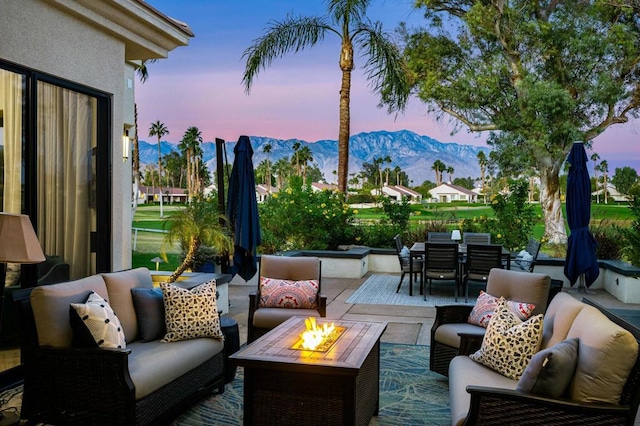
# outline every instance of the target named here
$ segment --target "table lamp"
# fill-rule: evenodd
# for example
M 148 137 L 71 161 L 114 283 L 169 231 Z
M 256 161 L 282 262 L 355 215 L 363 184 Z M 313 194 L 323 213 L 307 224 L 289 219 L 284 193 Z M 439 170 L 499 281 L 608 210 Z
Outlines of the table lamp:
M 462 239 L 460 230 L 453 230 L 451 234 L 451 240 L 457 242 L 458 242 Z
M 0 307 L 0 330 L 2 325 L 2 309 L 4 301 L 4 293 L 7 262 L 22 264 L 30 264 L 39 263 L 45 260 L 45 256 L 32 226 L 30 219 L 27 215 L 0 212 L 0 264 Z M 0 425 L 11 424 L 17 424 L 19 419 L 16 413 L 4 410 L 0 414 Z

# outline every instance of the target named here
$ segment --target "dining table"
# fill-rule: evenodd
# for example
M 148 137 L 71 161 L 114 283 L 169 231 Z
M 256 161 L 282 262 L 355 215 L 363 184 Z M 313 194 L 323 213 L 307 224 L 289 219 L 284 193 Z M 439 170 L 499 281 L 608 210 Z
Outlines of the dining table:
M 414 256 L 426 256 L 426 242 L 416 242 L 411 246 L 409 259 L 410 265 L 410 270 L 413 270 L 413 262 Z M 465 257 L 467 250 L 467 244 L 459 244 L 458 248 L 460 268 L 464 267 Z M 511 252 L 502 245 L 502 257 L 506 264 L 506 269 L 510 269 L 511 256 Z M 420 287 L 420 295 L 424 295 L 424 281 L 425 277 L 423 268 L 421 272 Z M 409 293 L 411 297 L 413 294 L 413 274 L 409 274 Z

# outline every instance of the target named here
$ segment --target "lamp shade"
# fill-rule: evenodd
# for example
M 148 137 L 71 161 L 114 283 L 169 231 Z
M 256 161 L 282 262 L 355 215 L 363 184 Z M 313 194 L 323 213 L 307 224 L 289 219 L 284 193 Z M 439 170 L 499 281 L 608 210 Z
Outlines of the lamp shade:
M 462 239 L 460 230 L 453 230 L 451 234 L 451 240 L 456 241 L 458 241 Z
M 0 262 L 5 263 L 9 262 L 22 264 L 39 263 L 45 261 L 45 257 L 28 215 L 14 214 L 0 212 Z

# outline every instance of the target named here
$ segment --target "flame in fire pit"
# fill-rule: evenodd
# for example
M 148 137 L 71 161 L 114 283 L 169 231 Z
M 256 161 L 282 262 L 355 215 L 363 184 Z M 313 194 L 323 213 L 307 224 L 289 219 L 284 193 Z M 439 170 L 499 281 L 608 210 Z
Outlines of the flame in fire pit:
M 331 323 L 317 324 L 315 317 L 308 317 L 305 321 L 306 330 L 300 334 L 301 339 L 298 344 L 294 345 L 294 349 L 326 351 L 335 343 L 345 329 L 344 327 L 338 327 Z

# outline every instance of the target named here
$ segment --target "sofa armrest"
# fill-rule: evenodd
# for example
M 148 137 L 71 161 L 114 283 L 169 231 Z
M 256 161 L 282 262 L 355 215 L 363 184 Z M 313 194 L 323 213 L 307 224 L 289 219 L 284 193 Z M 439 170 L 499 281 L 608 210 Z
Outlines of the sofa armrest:
M 467 333 L 457 333 L 460 337 L 460 344 L 458 352 L 458 355 L 469 355 L 475 352 L 480 349 L 485 334 Z
M 481 424 L 486 425 L 501 425 L 513 423 L 514 419 L 526 412 L 527 422 L 533 424 L 557 425 L 576 424 L 625 424 L 633 424 L 635 413 L 631 413 L 630 406 L 609 404 L 581 403 L 571 401 L 564 399 L 557 399 L 505 389 L 470 385 L 466 389 L 471 395 L 471 402 L 469 412 L 464 424 L 469 425 Z
M 34 350 L 29 350 L 24 353 L 25 373 L 23 407 L 26 415 L 36 419 L 41 418 L 54 424 L 73 423 L 73 418 L 82 418 L 88 415 L 88 406 L 92 411 L 121 413 L 123 422 L 134 417 L 135 388 L 128 371 L 128 358 L 130 350 L 90 348 L 86 349 L 41 347 Z
M 442 305 L 440 306 L 436 306 L 436 315 L 432 329 L 434 332 L 441 324 L 458 323 L 465 323 L 474 306 L 469 305 Z

